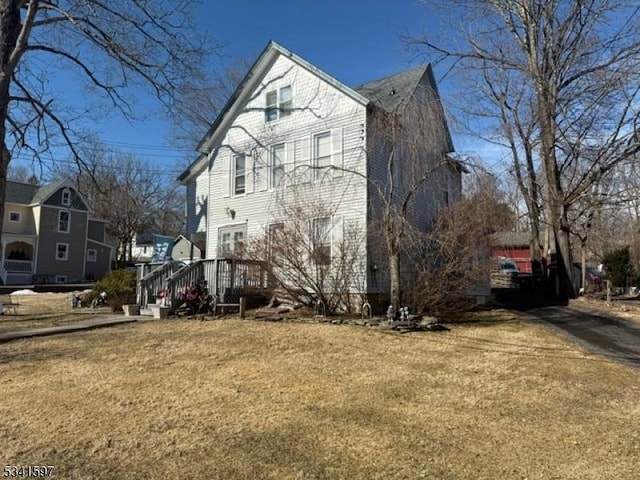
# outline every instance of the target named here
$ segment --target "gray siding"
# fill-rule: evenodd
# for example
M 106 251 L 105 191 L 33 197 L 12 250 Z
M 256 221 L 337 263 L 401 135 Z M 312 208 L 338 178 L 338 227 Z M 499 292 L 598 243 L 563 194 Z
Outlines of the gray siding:
M 70 233 L 58 232 L 58 212 L 63 209 L 58 208 L 42 207 L 40 218 L 40 235 L 36 269 L 38 276 L 66 275 L 69 281 L 83 280 L 84 276 L 84 269 L 86 261 L 87 213 L 70 209 Z M 57 260 L 56 255 L 56 243 L 65 243 L 69 245 L 67 260 Z
M 429 78 L 426 74 L 419 85 L 419 89 L 402 111 L 403 118 L 410 118 L 413 127 L 402 131 L 400 135 L 393 135 L 389 126 L 389 114 L 374 107 L 369 109 L 367 128 L 367 171 L 369 182 L 368 223 L 375 228 L 370 234 L 367 254 L 369 266 L 375 264 L 379 267 L 376 273 L 369 269 L 369 283 L 375 290 L 385 294 L 389 292 L 388 259 L 382 235 L 381 215 L 389 199 L 398 208 L 407 197 L 408 192 L 415 188 L 416 180 L 425 178 L 415 190 L 408 205 L 408 218 L 413 227 L 427 232 L 443 208 L 457 200 L 461 193 L 461 174 L 445 160 L 451 149 L 446 121 L 437 93 L 430 88 Z M 389 198 L 388 193 L 392 187 L 393 195 Z M 393 164 L 388 163 L 393 154 Z
M 44 205 L 51 206 L 57 206 L 76 209 L 85 211 L 88 210 L 87 206 L 78 194 L 74 189 L 68 188 L 68 189 L 70 192 L 70 206 L 62 205 L 62 193 L 67 187 L 59 189 L 43 202 Z
M 102 221 L 95 220 L 89 219 L 88 223 L 87 238 L 98 242 L 105 243 L 105 239 L 106 223 Z
M 88 253 L 85 257 L 85 278 L 89 280 L 98 280 L 104 276 L 110 269 L 111 255 L 112 250 L 111 248 L 100 243 L 89 240 L 87 242 L 87 250 L 92 249 L 96 251 L 96 261 L 92 262 L 88 261 Z

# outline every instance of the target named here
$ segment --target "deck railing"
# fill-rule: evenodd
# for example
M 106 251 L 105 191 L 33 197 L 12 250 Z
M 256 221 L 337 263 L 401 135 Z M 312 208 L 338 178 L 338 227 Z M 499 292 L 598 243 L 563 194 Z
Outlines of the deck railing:
M 162 291 L 167 290 L 168 284 L 168 278 L 181 269 L 186 268 L 184 264 L 174 261 L 161 264 L 139 264 L 137 267 L 137 291 L 136 300 L 139 305 L 145 307 L 150 303 L 154 303 L 158 294 Z
M 4 259 L 4 267 L 5 271 L 13 273 L 23 273 L 28 274 L 33 273 L 33 262 L 29 260 L 18 260 Z
M 203 278 L 204 265 L 200 262 L 195 262 L 195 263 L 188 265 L 172 274 L 167 280 L 167 292 L 170 303 L 169 305 L 174 309 L 178 307 L 177 300 L 185 291 L 189 286 L 199 284 Z
M 189 286 L 201 284 L 206 281 L 210 294 L 215 294 L 222 302 L 248 294 L 261 292 L 274 287 L 274 282 L 269 273 L 265 262 L 240 259 L 212 259 L 201 260 L 189 265 L 172 262 L 176 265 L 167 264 L 162 265 L 138 267 L 137 303 L 144 308 L 150 303 L 154 303 L 159 292 L 163 291 L 166 296 L 168 305 L 173 308 L 178 308 L 177 300 Z

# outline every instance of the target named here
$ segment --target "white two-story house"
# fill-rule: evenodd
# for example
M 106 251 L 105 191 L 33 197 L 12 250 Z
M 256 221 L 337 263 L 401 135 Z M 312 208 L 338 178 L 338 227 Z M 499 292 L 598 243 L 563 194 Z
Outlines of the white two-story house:
M 410 196 L 404 211 L 405 218 L 420 229 L 428 229 L 439 210 L 461 194 L 461 170 L 447 155 L 453 148 L 430 65 L 424 65 L 354 88 L 347 86 L 275 42 L 270 42 L 257 59 L 197 148 L 201 155 L 178 177 L 187 188 L 187 233 L 206 233 L 206 258 L 222 258 L 238 250 L 251 238 L 267 235 L 281 225 L 304 217 L 322 240 L 324 252 L 328 257 L 335 256 L 346 232 L 359 232 L 356 266 L 357 278 L 351 281 L 351 288 L 371 293 L 384 293 L 389 284 L 385 269 L 385 251 L 380 242 L 371 240 L 389 201 L 400 204 Z M 393 119 L 415 117 L 415 128 L 395 130 Z M 424 174 L 427 162 L 431 167 L 429 175 L 416 184 L 416 178 Z

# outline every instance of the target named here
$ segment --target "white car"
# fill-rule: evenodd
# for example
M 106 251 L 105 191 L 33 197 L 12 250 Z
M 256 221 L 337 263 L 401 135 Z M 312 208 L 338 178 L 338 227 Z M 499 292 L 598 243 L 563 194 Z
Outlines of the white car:
M 520 273 L 518 268 L 514 260 L 510 259 L 504 259 L 500 261 L 500 273 L 516 274 Z

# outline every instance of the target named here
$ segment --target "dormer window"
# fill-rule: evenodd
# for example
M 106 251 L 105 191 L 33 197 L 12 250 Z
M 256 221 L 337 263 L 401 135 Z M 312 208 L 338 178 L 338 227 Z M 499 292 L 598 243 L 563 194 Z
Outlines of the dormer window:
M 292 93 L 291 86 L 286 86 L 276 90 L 271 90 L 266 93 L 266 99 L 265 118 L 267 122 L 270 122 L 291 115 L 292 111 Z
M 62 191 L 62 197 L 61 201 L 62 205 L 67 206 L 71 205 L 70 204 L 71 197 L 71 193 L 70 189 L 66 188 Z

